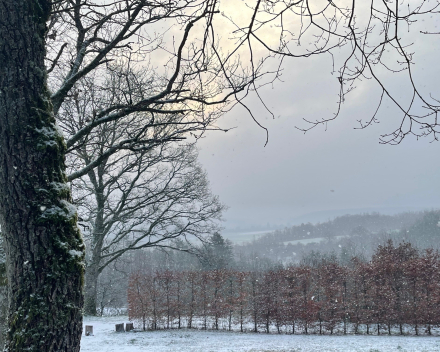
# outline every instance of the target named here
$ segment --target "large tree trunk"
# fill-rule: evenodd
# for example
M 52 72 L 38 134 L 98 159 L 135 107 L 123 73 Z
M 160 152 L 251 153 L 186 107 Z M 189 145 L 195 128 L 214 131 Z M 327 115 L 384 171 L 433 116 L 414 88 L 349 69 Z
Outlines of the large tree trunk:
M 96 185 L 95 194 L 97 205 L 97 212 L 93 228 L 91 249 L 90 247 L 91 257 L 86 269 L 84 315 L 97 316 L 97 298 L 98 278 L 100 274 L 99 266 L 100 266 L 102 252 L 103 242 L 105 236 L 104 215 L 105 199 L 104 201 L 103 190 L 102 170 L 104 163 L 98 169 L 98 176 L 96 179 L 93 170 L 88 174 L 93 184 Z
M 84 314 L 88 315 L 97 316 L 97 292 L 98 280 L 99 274 L 97 269 L 97 265 L 93 264 L 93 263 L 86 268 L 84 299 L 85 297 L 84 308 Z
M 80 233 L 76 226 L 76 211 L 70 203 L 70 193 L 67 187 L 64 162 L 65 146 L 63 139 L 56 127 L 46 83 L 44 63 L 46 22 L 49 16 L 50 4 L 49 0 L 0 0 L 0 224 L 6 242 L 9 294 L 9 326 L 6 351 L 79 351 L 82 326 L 82 296 L 84 247 Z
M 98 283 L 98 279 L 101 272 L 99 267 L 101 260 L 101 254 L 103 243 L 103 236 L 102 236 L 104 229 L 103 225 L 103 221 L 99 221 L 95 221 L 95 226 L 93 236 L 93 242 L 91 250 L 92 251 L 90 261 L 87 266 L 85 274 L 85 291 L 84 314 L 86 315 L 97 316 L 97 303 Z M 98 211 L 98 215 L 96 220 L 103 218 L 99 214 L 103 213 Z

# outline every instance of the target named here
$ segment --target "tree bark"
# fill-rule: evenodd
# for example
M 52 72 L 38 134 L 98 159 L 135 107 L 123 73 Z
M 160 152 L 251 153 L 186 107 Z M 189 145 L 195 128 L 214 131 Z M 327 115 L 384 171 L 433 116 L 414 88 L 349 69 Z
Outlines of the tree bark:
M 8 309 L 7 305 L 8 299 L 7 276 L 6 271 L 6 264 L 4 261 L 4 253 L 3 249 L 4 247 L 2 239 L 0 239 L 0 257 L 1 255 L 0 262 L 0 350 L 3 351 L 5 343 L 5 339 L 7 328 L 7 315 Z
M 50 14 L 50 2 L 46 0 L 0 0 L 0 193 L 2 197 L 0 204 L 0 224 L 6 243 L 9 296 L 9 328 L 5 351 L 79 351 L 82 326 L 82 292 L 84 268 L 84 247 L 81 235 L 76 225 L 77 217 L 75 208 L 70 204 L 70 192 L 66 182 L 64 159 L 66 147 L 61 134 L 57 129 L 46 83 L 46 72 L 44 64 L 46 23 Z
M 86 315 L 97 316 L 97 293 L 98 279 L 99 273 L 97 269 L 97 265 L 93 263 L 91 265 L 87 266 L 85 276 L 84 304 L 84 314 Z
M 102 173 L 98 178 L 99 186 L 95 193 L 97 204 L 97 214 L 94 222 L 94 226 L 92 236 L 91 255 L 90 262 L 87 266 L 85 276 L 85 294 L 84 315 L 97 316 L 97 298 L 98 278 L 100 274 L 99 266 L 101 260 L 103 241 L 105 236 L 104 231 L 104 211 L 105 203 L 103 194 L 102 177 Z

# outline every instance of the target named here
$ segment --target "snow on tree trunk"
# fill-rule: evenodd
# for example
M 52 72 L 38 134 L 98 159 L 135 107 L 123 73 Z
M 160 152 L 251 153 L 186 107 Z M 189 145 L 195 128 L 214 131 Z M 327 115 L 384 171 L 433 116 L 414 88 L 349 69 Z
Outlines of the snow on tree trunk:
M 2 199 L 0 206 L 0 222 L 6 250 L 9 292 L 9 328 L 6 344 L 6 351 L 79 351 L 82 326 L 82 299 L 84 247 L 81 236 L 76 224 L 77 219 L 76 210 L 70 203 L 70 192 L 66 182 L 64 159 L 66 149 L 63 138 L 56 126 L 46 82 L 46 75 L 44 66 L 46 22 L 50 13 L 50 2 L 46 0 L 0 0 L 0 149 L 0 192 Z

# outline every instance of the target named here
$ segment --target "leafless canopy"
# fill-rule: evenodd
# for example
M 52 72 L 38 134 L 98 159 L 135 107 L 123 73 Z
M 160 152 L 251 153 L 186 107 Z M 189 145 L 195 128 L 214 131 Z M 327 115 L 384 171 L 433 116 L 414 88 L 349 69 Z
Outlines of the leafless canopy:
M 219 12 L 217 0 L 192 0 L 180 1 L 158 0 L 149 1 L 143 0 L 130 1 L 122 0 L 70 0 L 65 1 L 54 1 L 53 11 L 47 35 L 47 65 L 54 109 L 67 140 L 69 152 L 74 152 L 90 140 L 102 124 L 114 122 L 129 125 L 133 119 L 143 120 L 136 131 L 131 131 L 115 145 L 108 145 L 98 159 L 91 159 L 88 164 L 72 172 L 69 181 L 83 176 L 106 158 L 120 150 L 131 150 L 150 149 L 167 142 L 187 138 L 191 132 L 196 139 L 207 129 L 218 129 L 215 125 L 216 119 L 246 95 L 249 85 L 260 77 L 260 68 L 256 67 L 251 71 L 243 67 L 238 56 L 231 56 L 221 50 L 212 20 Z
M 108 149 L 107 154 L 136 145 L 143 147 L 181 138 L 191 132 L 199 135 L 205 130 L 215 128 L 216 119 L 238 102 L 252 115 L 252 111 L 242 101 L 251 90 L 258 95 L 258 87 L 281 76 L 283 65 L 291 63 L 286 58 L 312 57 L 318 55 L 328 55 L 333 61 L 333 73 L 339 84 L 339 101 L 334 114 L 317 120 L 306 120 L 309 126 L 299 128 L 305 131 L 336 118 L 349 93 L 362 82 L 374 81 L 380 89 L 376 112 L 367 120 L 359 120 L 361 129 L 378 121 L 380 106 L 390 102 L 400 110 L 402 118 L 394 130 L 382 136 L 382 143 L 398 143 L 407 135 L 437 137 L 439 130 L 437 115 L 440 105 L 437 92 L 428 91 L 414 73 L 414 42 L 439 35 L 434 25 L 440 9 L 438 0 L 371 0 L 366 2 L 357 0 L 288 0 L 256 0 L 241 2 L 210 0 L 187 0 L 183 1 L 147 0 L 64 0 L 55 2 L 47 36 L 47 62 L 55 112 L 62 117 L 67 104 L 73 104 L 86 86 L 91 84 L 101 90 L 99 97 L 106 96 L 105 100 L 90 102 L 82 117 L 66 130 L 68 147 L 71 151 L 83 144 L 96 127 L 105 122 L 128 119 L 134 114 L 142 114 L 145 128 L 136 135 L 129 136 L 121 144 Z M 173 116 L 166 123 L 176 127 L 172 135 L 153 140 L 148 134 L 150 127 L 165 123 L 157 120 L 160 115 Z M 100 160 L 92 160 L 87 167 L 72 174 L 70 180 L 79 177 L 98 164 Z M 402 83 L 408 94 L 402 94 L 392 86 L 397 78 Z M 264 63 L 274 57 L 279 65 L 272 70 Z M 109 81 L 118 81 L 119 89 L 111 91 Z
M 309 125 L 305 128 L 299 128 L 304 132 L 336 118 L 347 95 L 363 81 L 370 80 L 374 81 L 381 91 L 377 101 L 377 109 L 368 121 L 358 120 L 362 129 L 378 121 L 378 111 L 385 102 L 390 102 L 400 110 L 402 118 L 395 130 L 381 136 L 381 143 L 399 144 L 408 134 L 418 137 L 432 136 L 436 141 L 440 130 L 437 117 L 440 106 L 439 93 L 426 90 L 424 81 L 418 80 L 414 72 L 414 44 L 418 41 L 428 40 L 428 36 L 440 34 L 436 26 L 440 9 L 439 0 L 371 0 L 367 1 L 353 0 L 255 0 L 245 2 L 251 18 L 244 25 L 236 22 L 232 14 L 229 20 L 236 25 L 236 37 L 241 44 L 248 46 L 251 54 L 258 48 L 263 48 L 282 61 L 287 58 L 307 57 L 324 54 L 330 55 L 333 61 L 333 71 L 340 85 L 338 105 L 334 116 L 325 116 L 318 120 L 305 120 Z M 392 87 L 397 78 L 401 82 L 400 91 Z M 408 94 L 402 94 L 401 89 L 406 89 Z
M 215 196 L 210 193 L 207 177 L 197 162 L 197 152 L 193 145 L 186 145 L 176 148 L 165 144 L 155 150 L 141 153 L 118 153 L 118 158 L 114 157 L 99 165 L 96 170 L 88 172 L 88 176 L 73 182 L 79 214 L 81 218 L 80 224 L 85 227 L 84 235 L 90 257 L 87 262 L 97 266 L 98 274 L 110 263 L 117 259 L 125 252 L 149 247 L 174 248 L 173 241 L 178 238 L 182 241 L 187 241 L 190 245 L 206 237 L 218 228 L 217 222 L 220 218 L 224 207 Z M 90 155 L 83 153 L 84 159 Z

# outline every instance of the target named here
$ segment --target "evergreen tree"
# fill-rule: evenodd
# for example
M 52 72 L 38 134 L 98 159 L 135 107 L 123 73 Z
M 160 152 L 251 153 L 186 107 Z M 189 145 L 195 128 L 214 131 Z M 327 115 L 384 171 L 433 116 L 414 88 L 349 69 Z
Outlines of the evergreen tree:
M 228 240 L 223 238 L 220 233 L 216 232 L 210 237 L 207 242 L 202 248 L 201 258 L 203 269 L 212 270 L 216 270 L 230 268 L 233 262 L 233 249 L 232 242 Z

